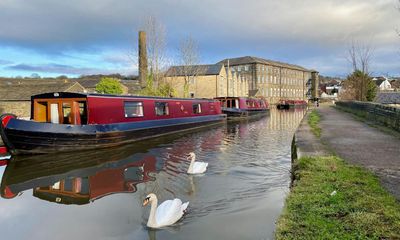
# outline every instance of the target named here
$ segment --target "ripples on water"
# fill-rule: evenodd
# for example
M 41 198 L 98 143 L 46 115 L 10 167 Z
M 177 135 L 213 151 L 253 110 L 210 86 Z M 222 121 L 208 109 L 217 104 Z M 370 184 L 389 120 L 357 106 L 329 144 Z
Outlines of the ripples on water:
M 273 237 L 274 223 L 280 213 L 290 180 L 290 145 L 293 134 L 304 114 L 303 110 L 289 111 L 279 111 L 273 110 L 269 116 L 255 120 L 231 123 L 197 132 L 184 133 L 112 149 L 87 152 L 54 155 L 18 157 L 6 167 L 1 167 L 2 176 L 0 207 L 0 225 L 3 238 L 12 239 L 269 239 Z M 159 202 L 176 197 L 190 202 L 189 211 L 182 220 L 173 226 L 159 230 L 151 230 L 146 227 L 149 209 L 141 206 L 143 198 L 151 191 L 157 194 Z M 185 157 L 190 152 L 196 152 L 196 160 L 208 162 L 209 167 L 206 173 L 200 176 L 192 176 L 185 174 L 190 162 Z

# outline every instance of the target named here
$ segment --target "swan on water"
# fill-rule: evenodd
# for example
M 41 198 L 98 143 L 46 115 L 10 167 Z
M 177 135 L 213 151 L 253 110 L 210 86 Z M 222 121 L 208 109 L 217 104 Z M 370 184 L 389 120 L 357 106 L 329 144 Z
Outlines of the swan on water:
M 190 152 L 188 158 L 192 159 L 191 160 L 187 173 L 192 174 L 200 174 L 205 172 L 207 168 L 208 164 L 209 163 L 203 162 L 195 162 L 195 159 L 196 157 L 194 152 Z
M 149 203 L 151 203 L 151 208 L 149 218 L 147 224 L 148 227 L 153 228 L 158 228 L 171 225 L 178 221 L 183 215 L 189 204 L 189 202 L 184 203 L 179 199 L 176 198 L 172 200 L 167 200 L 162 203 L 158 206 L 158 201 L 157 196 L 153 193 L 148 194 L 143 202 L 143 206 L 145 206 Z

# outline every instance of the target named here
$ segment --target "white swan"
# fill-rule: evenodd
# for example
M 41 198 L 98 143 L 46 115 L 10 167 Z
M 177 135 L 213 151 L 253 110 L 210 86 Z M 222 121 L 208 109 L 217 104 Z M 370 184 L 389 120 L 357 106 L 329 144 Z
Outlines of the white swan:
M 191 158 L 191 160 L 187 173 L 192 174 L 200 174 L 205 172 L 207 168 L 208 164 L 209 163 L 203 162 L 195 162 L 195 153 L 191 152 L 190 154 L 189 152 L 189 157 L 187 158 Z
M 150 201 L 151 207 L 149 218 L 147 224 L 148 227 L 153 228 L 158 228 L 171 225 L 178 221 L 183 215 L 189 204 L 189 202 L 184 203 L 179 199 L 176 198 L 172 200 L 167 200 L 162 203 L 157 207 L 158 203 L 158 200 L 155 194 L 151 193 L 147 196 L 143 202 L 143 206 L 147 205 Z

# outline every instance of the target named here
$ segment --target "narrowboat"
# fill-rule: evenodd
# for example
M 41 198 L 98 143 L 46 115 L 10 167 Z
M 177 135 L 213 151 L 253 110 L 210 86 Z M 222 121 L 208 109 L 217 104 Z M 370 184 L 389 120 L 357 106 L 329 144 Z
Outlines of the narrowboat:
M 219 97 L 214 99 L 221 101 L 222 112 L 227 114 L 228 119 L 232 120 L 237 119 L 250 117 L 264 115 L 269 113 L 269 106 L 268 102 L 264 99 L 258 98 L 234 97 Z
M 307 102 L 304 100 L 280 100 L 278 104 L 277 103 L 277 108 L 280 109 L 300 108 L 306 107 L 307 106 Z
M 198 128 L 224 122 L 226 115 L 222 114 L 220 102 L 212 99 L 190 99 L 132 96 L 124 96 L 93 94 L 87 94 L 63 92 L 56 92 L 36 95 L 31 97 L 31 120 L 18 119 L 14 115 L 6 114 L 1 116 L 0 133 L 4 143 L 11 155 L 26 154 L 38 154 L 81 150 L 110 147 L 155 137 L 180 131 Z

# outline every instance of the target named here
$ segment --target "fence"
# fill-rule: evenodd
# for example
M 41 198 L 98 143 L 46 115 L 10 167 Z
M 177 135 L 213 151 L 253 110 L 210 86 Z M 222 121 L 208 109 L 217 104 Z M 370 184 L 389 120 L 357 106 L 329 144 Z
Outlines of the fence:
M 337 106 L 343 108 L 348 109 L 365 118 L 370 121 L 381 124 L 385 126 L 393 129 L 400 132 L 400 108 L 393 107 L 380 104 L 376 103 L 367 102 L 347 101 L 340 101 L 335 103 Z

